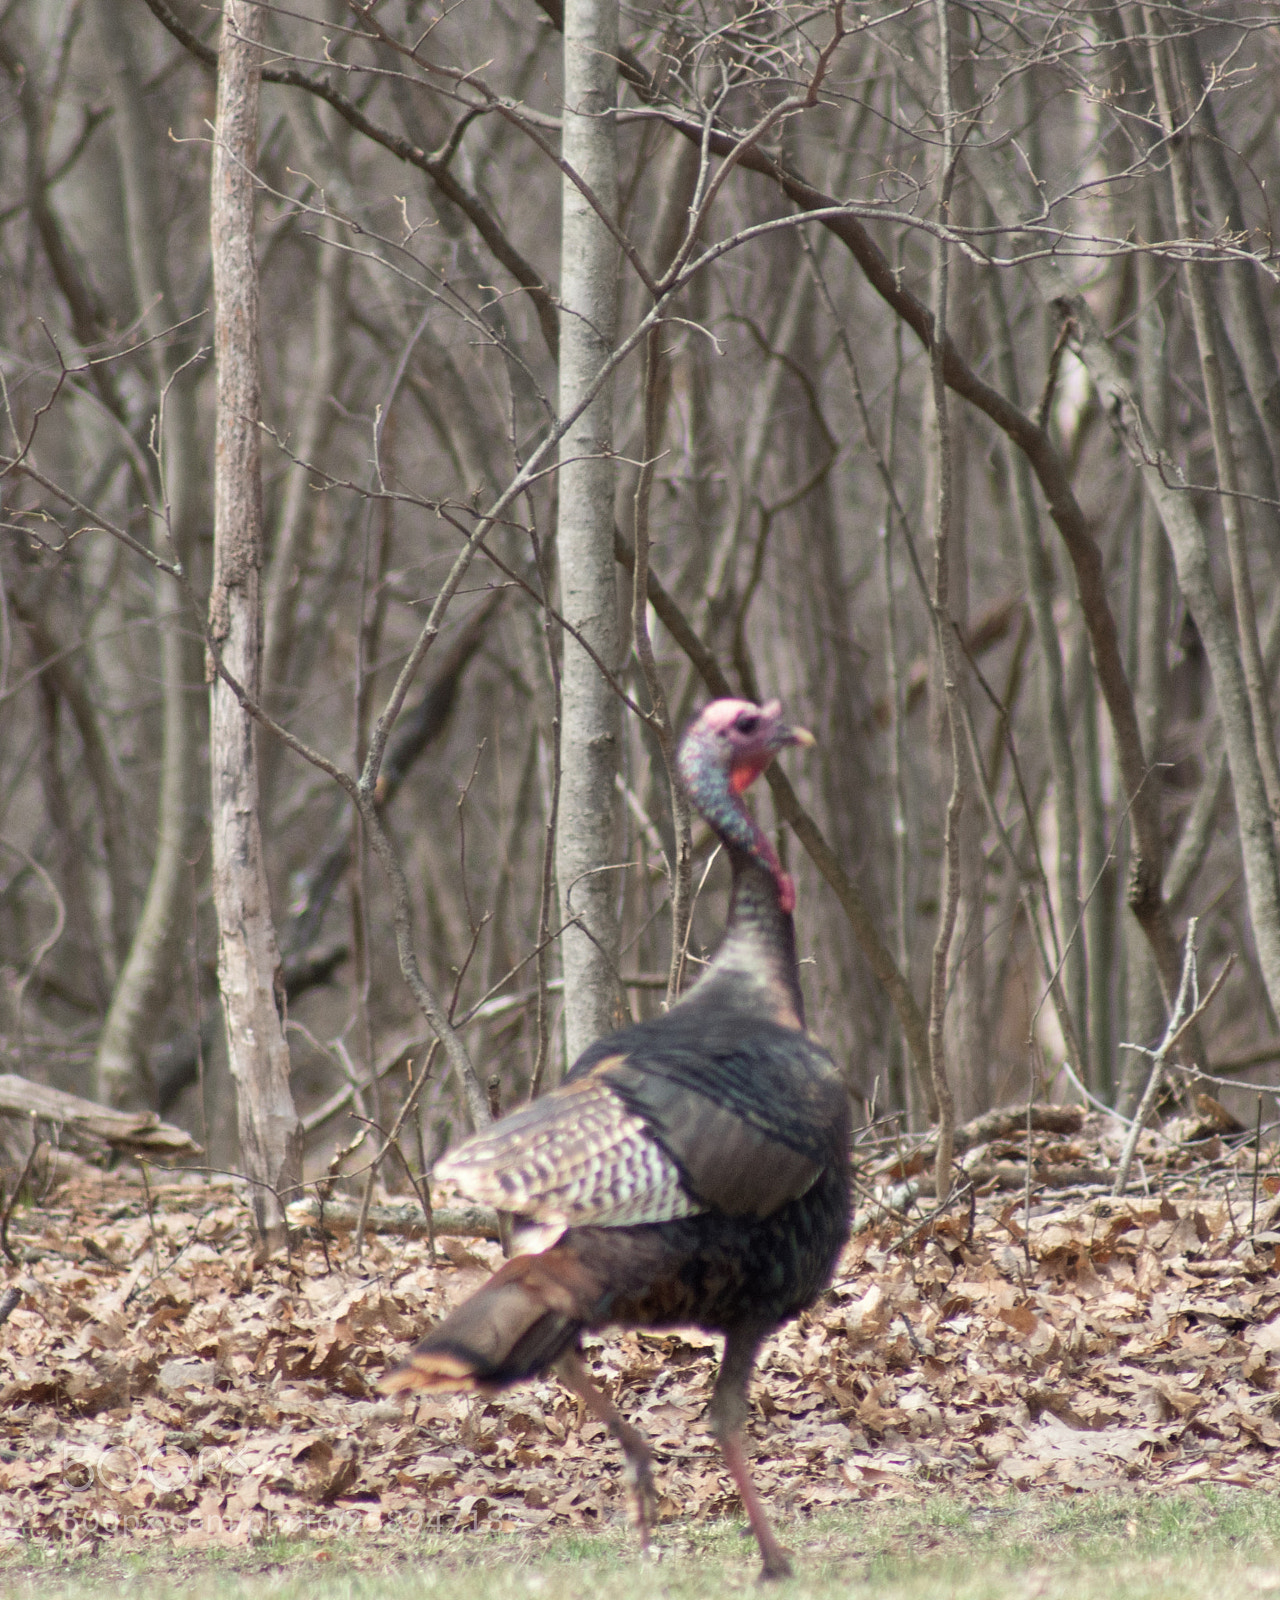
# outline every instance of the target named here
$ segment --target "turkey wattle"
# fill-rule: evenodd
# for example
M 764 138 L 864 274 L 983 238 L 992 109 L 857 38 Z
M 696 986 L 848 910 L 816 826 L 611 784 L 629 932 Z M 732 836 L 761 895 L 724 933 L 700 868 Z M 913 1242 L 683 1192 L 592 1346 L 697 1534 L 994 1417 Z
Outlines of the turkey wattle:
M 785 1577 L 791 1569 L 752 1484 L 743 1442 L 749 1380 L 760 1344 L 778 1325 L 810 1305 L 828 1282 L 849 1228 L 849 1101 L 833 1059 L 805 1031 L 793 926 L 794 887 L 740 797 L 781 748 L 813 743 L 811 734 L 783 722 L 780 705 L 725 699 L 709 704 L 687 730 L 678 751 L 678 771 L 692 802 L 723 841 L 732 865 L 733 887 L 726 936 L 700 980 L 664 1015 L 601 1039 L 579 1058 L 560 1087 L 457 1146 L 435 1169 L 470 1198 L 513 1214 L 537 1247 L 506 1262 L 485 1285 L 452 1312 L 383 1381 L 383 1389 L 492 1391 L 551 1370 L 605 1423 L 623 1448 L 633 1515 L 646 1545 L 655 1502 L 649 1448 L 589 1376 L 577 1350 L 580 1332 L 613 1324 L 654 1328 L 691 1325 L 724 1335 L 725 1345 L 708 1417 L 759 1544 L 765 1577 Z

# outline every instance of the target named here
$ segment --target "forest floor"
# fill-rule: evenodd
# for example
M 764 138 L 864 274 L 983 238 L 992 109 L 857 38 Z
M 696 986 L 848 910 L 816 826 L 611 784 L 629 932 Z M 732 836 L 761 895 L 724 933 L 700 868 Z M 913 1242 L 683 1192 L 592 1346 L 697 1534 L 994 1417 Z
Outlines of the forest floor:
M 1139 1492 L 1051 1498 L 1007 1492 L 999 1503 L 969 1506 L 947 1495 L 926 1502 L 863 1503 L 782 1526 L 796 1557 L 797 1577 L 767 1590 L 779 1600 L 847 1600 L 851 1592 L 888 1600 L 1243 1600 L 1280 1593 L 1280 1502 L 1266 1491 L 1201 1486 L 1161 1496 Z M 760 1592 L 754 1546 L 734 1523 L 713 1521 L 666 1529 L 654 1561 L 641 1561 L 623 1529 L 530 1536 L 479 1532 L 400 1537 L 387 1532 L 319 1541 L 277 1538 L 198 1551 L 159 1541 L 143 1547 L 118 1538 L 75 1552 L 46 1545 L 0 1566 L 0 1593 L 15 1600 L 94 1600 L 125 1591 L 136 1600 L 642 1600 L 735 1600 Z
M 887 1595 L 1005 1595 L 1000 1572 L 1018 1572 L 1016 1593 L 1053 1596 L 1065 1571 L 1086 1600 L 1092 1568 L 1110 1573 L 1100 1594 L 1199 1594 L 1280 1590 L 1280 1259 L 1278 1150 L 1214 1138 L 1185 1146 L 1147 1134 L 1127 1197 L 1108 1193 L 1119 1133 L 1093 1118 L 1072 1135 L 1035 1134 L 1028 1190 L 1025 1134 L 994 1141 L 965 1159 L 978 1186 L 937 1216 L 928 1201 L 860 1229 L 823 1301 L 767 1345 L 756 1381 L 752 1444 L 758 1482 L 817 1594 L 879 1573 Z M 0 1588 L 15 1593 L 60 1573 L 68 1595 L 99 1585 L 94 1568 L 191 1584 L 194 1573 L 283 1578 L 336 1565 L 353 1596 L 369 1562 L 427 1594 L 429 1573 L 452 1574 L 450 1594 L 621 1594 L 607 1573 L 631 1570 L 618 1457 L 610 1439 L 554 1382 L 527 1386 L 489 1401 L 446 1396 L 401 1403 L 379 1396 L 376 1379 L 441 1312 L 474 1289 L 500 1258 L 496 1244 L 445 1237 L 434 1265 L 425 1238 L 298 1235 L 287 1258 L 260 1258 L 242 1193 L 229 1183 L 80 1172 L 34 1204 L 16 1208 L 0 1238 L 15 1259 L 3 1276 L 22 1296 L 0 1331 Z M 676 1595 L 681 1562 L 740 1587 L 755 1569 L 751 1547 L 726 1525 L 737 1504 L 703 1424 L 717 1342 L 700 1334 L 624 1333 L 586 1340 L 587 1362 L 654 1445 L 661 1498 L 659 1588 Z M 1067 1553 L 1041 1582 L 1030 1549 L 1039 1536 Z M 863 1192 L 903 1176 L 885 1161 L 863 1170 Z M 996 1587 L 971 1587 L 989 1555 Z M 568 1589 L 546 1573 L 577 1570 Z M 1201 1568 L 1208 1588 L 1185 1588 Z

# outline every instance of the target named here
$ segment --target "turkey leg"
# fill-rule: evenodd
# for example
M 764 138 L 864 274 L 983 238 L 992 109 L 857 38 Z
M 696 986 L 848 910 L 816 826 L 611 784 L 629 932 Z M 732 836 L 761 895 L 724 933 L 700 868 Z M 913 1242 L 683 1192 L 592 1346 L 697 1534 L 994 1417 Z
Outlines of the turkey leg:
M 743 1428 L 748 1412 L 747 1388 L 763 1335 L 758 1329 L 737 1329 L 726 1335 L 725 1347 L 709 1410 L 710 1427 L 738 1491 L 762 1557 L 761 1582 L 792 1577 L 792 1569 L 786 1553 L 773 1530 L 753 1482 L 744 1443 Z
M 625 1459 L 624 1475 L 631 1518 L 638 1532 L 642 1551 L 648 1551 L 651 1528 L 656 1515 L 657 1499 L 652 1473 L 652 1454 L 643 1436 L 624 1419 L 610 1398 L 589 1374 L 579 1353 L 570 1349 L 559 1358 L 554 1369 L 561 1382 L 584 1404 L 591 1415 L 607 1427 L 622 1449 Z

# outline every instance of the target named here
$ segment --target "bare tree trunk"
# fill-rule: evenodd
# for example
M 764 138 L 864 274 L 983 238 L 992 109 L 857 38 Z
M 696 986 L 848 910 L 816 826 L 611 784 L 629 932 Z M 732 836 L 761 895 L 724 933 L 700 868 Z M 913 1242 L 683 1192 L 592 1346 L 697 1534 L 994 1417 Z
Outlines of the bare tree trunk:
M 933 412 L 937 433 L 937 472 L 932 609 L 941 660 L 951 758 L 951 788 L 945 814 L 939 922 L 932 955 L 929 995 L 929 1037 L 931 1074 L 939 1109 L 935 1180 L 938 1203 L 945 1201 L 951 1188 L 956 1105 L 948 1076 L 944 1045 L 949 953 L 957 916 L 960 892 L 960 825 L 965 799 L 965 772 L 959 723 L 960 669 L 949 596 L 953 523 L 952 455 L 944 365 L 948 305 L 949 251 L 945 236 L 939 235 L 936 248 L 931 365 Z M 950 220 L 950 199 L 955 170 L 951 51 L 948 0 L 934 0 L 937 23 L 942 140 L 939 156 L 939 219 L 946 227 Z
M 779 398 L 798 345 L 813 317 L 814 285 L 810 272 L 800 270 L 793 273 L 786 296 L 780 300 L 768 331 L 770 357 L 753 385 L 739 453 L 741 467 L 727 499 L 723 521 L 710 552 L 710 572 L 699 630 L 713 649 L 720 647 L 722 626 L 734 617 L 739 601 L 737 572 L 744 551 L 750 551 L 750 530 L 768 457 L 768 439 L 777 419 Z
M 967 479 L 963 442 L 964 418 L 951 413 L 940 420 L 935 395 L 925 390 L 921 420 L 923 503 L 933 524 L 935 543 L 935 595 L 943 595 L 931 643 L 929 683 L 930 742 L 935 752 L 940 783 L 952 775 L 956 791 L 967 800 L 976 792 L 973 756 L 963 738 L 951 739 L 951 719 L 956 701 L 968 698 L 969 668 L 956 643 L 968 626 Z M 983 816 L 980 808 L 968 803 L 959 810 L 954 843 L 956 882 L 955 924 L 948 951 L 944 1052 L 957 1115 L 962 1120 L 990 1108 L 990 1076 L 983 1022 L 985 985 Z M 943 903 L 945 912 L 949 866 L 944 839 Z M 947 573 L 939 578 L 940 551 L 945 551 Z M 943 462 L 944 447 L 951 458 L 948 473 Z M 951 433 L 944 442 L 940 421 Z M 943 526 L 944 472 L 946 521 Z M 948 301 L 962 303 L 953 292 Z
M 1023 453 L 1010 444 L 1008 455 L 1013 483 L 1017 527 L 1026 568 L 1029 602 L 1039 655 L 1043 721 L 1052 777 L 1052 798 L 1056 827 L 1055 885 L 1060 915 L 1055 960 L 1063 960 L 1062 982 L 1079 1039 L 1086 1040 L 1086 969 L 1081 941 L 1075 939 L 1064 957 L 1061 947 L 1071 936 L 1081 915 L 1079 822 L 1076 771 L 1065 691 L 1061 631 L 1054 615 L 1055 573 L 1051 552 L 1043 537 L 1029 466 Z M 1016 406 L 1022 404 L 1013 335 L 1000 275 L 991 273 L 987 282 L 996 338 L 995 367 L 1002 389 Z M 1074 1064 L 1083 1076 L 1089 1070 L 1086 1061 Z
M 1077 335 L 1076 349 L 1098 392 L 1103 410 L 1114 426 L 1159 513 L 1171 546 L 1180 589 L 1201 633 L 1218 702 L 1236 800 L 1249 911 L 1262 974 L 1273 1008 L 1280 1009 L 1280 881 L 1273 828 L 1254 733 L 1245 674 L 1231 623 L 1216 593 L 1206 531 L 1161 439 L 1153 433 L 1133 388 L 1088 301 L 1053 259 L 1043 255 L 1027 267 L 1039 296 L 1074 319 Z M 979 178 L 1001 223 L 1012 228 L 1036 207 L 1025 204 L 1021 179 L 1004 153 L 986 146 L 970 151 L 969 165 Z M 1141 852 L 1142 883 L 1130 883 L 1130 905 L 1139 912 L 1164 909 L 1153 867 L 1161 857 L 1153 836 Z M 1127 770 L 1124 774 L 1136 844 L 1140 807 L 1153 805 Z M 1167 945 L 1159 951 L 1166 1004 L 1171 1004 Z M 1126 752 L 1116 739 L 1122 761 L 1131 762 L 1137 752 Z
M 251 697 L 259 695 L 262 520 L 259 429 L 260 387 L 258 283 L 254 246 L 254 186 L 264 9 L 245 0 L 226 0 L 219 62 L 211 202 L 217 403 L 214 487 L 214 568 L 209 628 L 227 669 Z M 212 882 L 219 927 L 219 973 L 231 1070 L 236 1085 L 241 1151 L 259 1232 L 274 1249 L 283 1238 L 282 1200 L 301 1177 L 302 1129 L 291 1098 L 278 949 L 262 852 L 253 723 L 221 676 L 211 686 Z
M 1207 267 L 1195 259 L 1182 262 L 1182 272 L 1190 305 L 1220 490 L 1220 507 L 1232 581 L 1237 636 L 1258 759 L 1270 812 L 1280 812 L 1280 769 L 1256 613 L 1222 363 L 1218 349 Z M 1199 229 L 1195 216 L 1190 155 L 1180 124 L 1189 110 L 1167 65 L 1155 13 L 1144 5 L 1148 36 L 1148 51 L 1160 118 L 1168 143 L 1170 174 L 1178 232 L 1185 240 L 1197 237 Z
M 68 652 L 53 630 L 45 612 L 20 588 L 11 589 L 5 597 L 26 629 L 43 676 L 47 676 L 75 722 L 80 741 L 85 774 L 93 790 L 93 801 L 98 810 L 111 899 L 111 957 L 117 969 L 123 964 L 129 948 L 130 882 L 128 864 L 125 792 L 113 759 L 106 729 L 91 691 L 92 679 L 74 653 Z
M 311 368 L 298 423 L 295 453 L 304 466 L 291 465 L 277 523 L 264 595 L 262 683 L 270 705 L 285 708 L 289 699 L 285 679 L 289 663 L 301 573 L 309 555 L 314 514 L 311 464 L 319 459 L 334 410 L 335 386 L 344 349 L 343 327 L 338 308 L 347 283 L 346 259 L 334 245 L 338 224 L 328 217 L 319 225 L 313 303 Z M 264 789 L 270 787 L 264 771 Z
M 616 834 L 616 779 L 620 753 L 619 709 L 612 691 L 589 655 L 566 633 L 562 671 L 561 779 L 556 861 L 562 919 L 568 923 L 561 944 L 564 985 L 565 1046 L 569 1061 L 620 1021 L 618 886 L 610 871 Z M 563 438 L 560 450 L 558 554 L 562 613 L 611 669 L 618 653 L 618 605 L 613 553 L 612 385 L 607 385 Z M 561 311 L 559 408 L 562 416 L 572 410 L 595 378 L 612 348 L 616 318 L 618 249 L 612 235 L 574 182 L 567 175 L 562 182 Z M 611 217 L 617 209 L 616 105 L 617 0 L 569 0 L 564 12 L 564 157 Z
M 1273 476 L 1280 476 L 1280 370 L 1254 264 L 1235 260 L 1217 268 L 1225 289 L 1224 298 L 1230 329 L 1244 369 L 1250 393 L 1268 445 Z M 1188 132 L 1194 138 L 1198 177 L 1203 184 L 1214 226 L 1242 233 L 1246 231 L 1243 208 L 1230 166 L 1201 63 L 1199 43 L 1193 32 L 1170 40 L 1184 79 L 1184 90 L 1196 103 L 1196 116 Z
M 903 979 L 909 984 L 911 975 L 907 792 L 905 778 L 903 723 L 905 714 L 900 665 L 892 535 L 893 504 L 887 493 L 879 533 L 885 611 L 883 649 L 889 721 L 888 738 L 888 771 L 893 847 L 893 912 L 896 960 Z M 902 1105 L 907 1114 L 907 1127 L 916 1128 L 915 1079 L 906 1045 L 899 1035 L 892 1036 L 889 1072 L 894 1099 L 889 1103 Z M 884 451 L 890 465 L 895 457 L 891 435 Z M 896 411 L 896 395 L 891 417 Z
M 1160 758 L 1167 697 L 1171 575 L 1168 543 L 1153 499 L 1144 493 L 1141 501 L 1137 559 L 1130 581 L 1135 587 L 1131 644 L 1136 713 L 1144 752 L 1153 769 Z M 1144 252 L 1137 257 L 1138 296 L 1142 308 L 1138 321 L 1138 373 L 1140 393 L 1156 436 L 1163 437 L 1167 424 L 1165 405 L 1169 380 L 1164 310 L 1158 297 L 1160 264 Z M 1167 1019 L 1158 973 L 1147 942 L 1132 919 L 1126 919 L 1127 986 L 1124 1039 L 1155 1046 Z M 1125 1115 L 1131 1115 L 1141 1096 L 1148 1070 L 1145 1057 L 1126 1051 L 1117 1073 L 1115 1106 Z M 1150 237 L 1158 237 L 1159 217 L 1152 202 L 1143 221 Z M 1161 782 L 1160 771 L 1149 770 L 1148 783 Z
M 1210 310 L 1218 355 L 1221 362 L 1229 424 L 1236 446 L 1236 467 L 1248 520 L 1254 528 L 1257 541 L 1265 548 L 1272 574 L 1280 575 L 1280 491 L 1267 432 L 1253 398 L 1245 365 L 1221 314 L 1219 294 L 1210 295 Z M 1251 330 L 1246 328 L 1235 335 L 1242 343 L 1251 338 Z M 1256 351 L 1252 362 L 1257 365 Z
M 1027 455 L 1070 556 L 1129 808 L 1132 845 L 1127 900 L 1151 944 L 1169 1005 L 1176 993 L 1182 962 L 1160 890 L 1163 849 L 1155 791 L 1149 791 L 1128 679 L 1119 656 L 1118 638 L 1106 591 L 1100 555 L 1061 461 L 1044 431 L 998 393 L 987 388 L 952 349 L 945 352 L 945 369 L 954 388 L 985 411 Z M 1129 387 L 1088 303 L 1054 258 L 1033 252 L 1026 269 L 1035 292 L 1062 315 L 1071 314 L 1080 333 L 1079 356 L 1104 398 Z M 966 149 L 966 170 L 978 181 L 998 222 L 1015 231 L 1039 206 L 1014 151 L 978 139 Z M 891 279 L 874 245 L 841 220 L 837 224 L 877 291 L 908 318 L 920 338 L 928 339 L 925 307 Z M 1131 454 L 1142 466 L 1152 492 L 1177 523 L 1195 512 L 1173 504 L 1182 491 L 1171 488 L 1162 497 L 1157 479 L 1163 469 L 1128 432 L 1129 411 L 1120 402 L 1106 407 L 1107 415 L 1119 423 Z M 913 37 L 902 33 L 903 52 L 898 59 L 903 75 L 922 104 L 930 104 L 935 88 L 926 65 L 918 61 Z M 787 191 L 804 203 L 814 203 L 791 181 Z
M 145 901 L 98 1040 L 95 1062 L 96 1095 L 101 1102 L 122 1107 L 151 1102 L 146 1056 L 160 997 L 172 981 L 174 947 L 183 928 L 188 853 L 196 810 L 196 701 L 189 691 L 199 680 L 199 654 L 182 611 L 183 598 L 170 577 L 153 571 L 151 577 L 160 644 L 159 676 L 162 707 L 162 738 L 155 852 Z M 160 215 L 161 198 L 154 154 L 155 131 L 149 126 L 128 9 L 117 0 L 98 0 L 98 34 L 107 69 L 126 218 L 126 242 L 139 324 L 148 336 L 156 404 L 163 423 L 155 435 L 160 448 L 161 499 L 178 559 L 187 564 L 194 546 L 193 520 L 197 505 L 197 422 L 190 370 L 171 379 L 162 333 L 179 322 L 165 263 L 167 217 Z
M 797 597 L 810 610 L 816 635 L 812 658 L 820 664 L 814 695 L 832 710 L 822 771 L 828 835 L 851 871 L 856 871 L 878 922 L 885 922 L 882 864 L 893 849 L 884 820 L 871 800 L 878 795 L 867 731 L 871 722 L 865 678 L 852 646 L 858 635 L 849 604 L 849 582 L 841 564 L 839 507 L 829 475 L 796 507 L 806 550 L 812 552 L 812 572 L 805 575 L 811 598 Z M 844 952 L 833 941 L 827 956 L 844 1005 L 848 1005 L 854 1054 L 880 1063 L 890 1020 L 884 992 L 874 981 L 860 953 L 843 938 Z M 799 476 L 807 476 L 826 441 L 812 425 L 797 442 Z M 817 365 L 814 340 L 804 352 Z
M 43 808 L 53 840 L 54 877 L 62 899 L 65 918 L 63 935 L 73 951 L 82 1002 L 96 1010 L 105 1004 L 108 989 L 95 934 L 91 897 L 85 859 L 76 830 L 71 788 L 63 768 L 60 733 L 60 696 L 55 679 L 42 675 L 37 682 L 41 715 L 40 726 L 39 763 Z
M 1102 755 L 1099 731 L 1097 687 L 1085 640 L 1081 639 L 1081 724 L 1082 742 L 1080 811 L 1082 822 L 1084 901 L 1080 929 L 1075 934 L 1075 946 L 1082 944 L 1087 976 L 1087 1013 L 1078 1019 L 1082 1036 L 1088 1029 L 1087 1066 L 1098 1093 L 1109 1100 L 1115 1055 L 1114 1016 L 1116 937 L 1116 876 L 1113 863 L 1108 858 L 1108 826 L 1102 783 Z M 1063 937 L 1071 938 L 1074 928 L 1067 926 Z

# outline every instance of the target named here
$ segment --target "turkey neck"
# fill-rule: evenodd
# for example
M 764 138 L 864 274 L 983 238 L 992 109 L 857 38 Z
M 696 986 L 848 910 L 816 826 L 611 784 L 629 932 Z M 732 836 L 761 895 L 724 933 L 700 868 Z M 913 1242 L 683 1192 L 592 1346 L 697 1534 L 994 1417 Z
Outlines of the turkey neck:
M 775 874 L 752 853 L 725 839 L 733 873 L 731 898 L 725 935 L 705 974 L 690 995 L 713 1003 L 722 997 L 740 1008 L 754 1011 L 785 1026 L 804 1029 L 804 1007 L 799 981 L 793 917 L 780 906 Z

